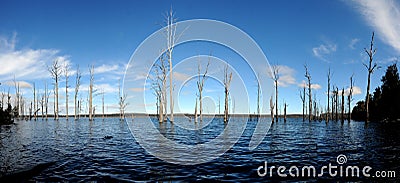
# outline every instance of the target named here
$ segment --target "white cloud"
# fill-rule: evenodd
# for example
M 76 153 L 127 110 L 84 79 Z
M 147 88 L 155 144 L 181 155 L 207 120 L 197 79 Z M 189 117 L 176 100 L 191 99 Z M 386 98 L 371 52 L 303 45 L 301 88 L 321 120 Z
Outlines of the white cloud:
M 294 75 L 296 71 L 292 68 L 288 66 L 284 65 L 277 65 L 276 67 L 278 70 L 279 77 L 278 82 L 278 86 L 283 87 L 287 87 L 290 85 L 296 84 L 296 80 L 294 77 Z M 270 76 L 271 78 L 272 74 L 269 70 L 267 70 L 269 78 Z
M 352 96 L 362 94 L 361 89 L 361 88 L 357 86 L 353 86 L 353 91 L 352 95 L 354 95 Z M 344 95 L 347 96 L 350 94 L 350 88 L 346 88 L 344 91 Z M 341 95 L 343 90 L 339 90 L 338 93 L 340 95 Z
M 400 53 L 400 7 L 397 1 L 390 0 L 353 0 L 354 7 L 361 13 L 369 25 L 376 29 L 380 39 L 387 44 L 393 47 L 396 51 Z
M 98 74 L 102 73 L 106 73 L 114 71 L 118 71 L 119 69 L 123 69 L 125 68 L 120 68 L 119 65 L 115 64 L 116 65 L 111 65 L 101 64 L 103 65 L 94 68 L 94 73 Z
M 146 90 L 147 89 L 143 87 L 140 87 L 136 88 L 129 88 L 129 91 L 138 92 L 142 92 Z
M 24 88 L 32 88 L 32 85 L 29 83 L 25 81 L 16 81 L 16 85 L 20 87 L 21 89 Z M 6 81 L 4 84 L 8 86 L 16 87 L 15 86 L 15 85 L 14 81 Z
M 349 48 L 354 49 L 356 48 L 354 47 L 357 42 L 358 44 L 359 40 L 358 38 L 355 38 L 351 40 L 349 44 Z
M 58 56 L 59 51 L 54 49 L 27 49 L 17 50 L 15 49 L 16 41 L 16 32 L 10 39 L 6 37 L 0 36 L 0 62 L 3 67 L 0 67 L 0 80 L 11 80 L 14 76 L 19 79 L 35 79 L 48 77 L 51 75 L 47 71 L 47 65 L 50 65 L 55 59 L 59 59 L 62 63 L 69 62 L 68 56 Z
M 315 47 L 312 49 L 314 56 L 326 62 L 329 62 L 326 57 L 328 55 L 331 53 L 336 51 L 337 46 L 334 44 L 322 44 L 317 47 Z
M 308 84 L 303 80 L 302 82 L 298 84 L 299 87 L 304 88 L 308 88 Z M 321 85 L 317 84 L 311 84 L 311 88 L 317 90 L 321 89 Z

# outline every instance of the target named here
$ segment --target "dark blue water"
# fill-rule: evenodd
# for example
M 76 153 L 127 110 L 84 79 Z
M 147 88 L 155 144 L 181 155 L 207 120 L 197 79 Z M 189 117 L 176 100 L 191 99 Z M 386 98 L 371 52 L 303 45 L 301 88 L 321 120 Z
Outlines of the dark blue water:
M 142 181 L 230 181 L 234 182 L 247 181 L 257 182 L 280 181 L 295 182 L 301 180 L 317 182 L 317 178 L 295 178 L 291 177 L 280 178 L 274 172 L 272 176 L 259 177 L 256 169 L 267 161 L 269 166 L 302 166 L 311 165 L 317 168 L 330 163 L 337 165 L 336 157 L 341 154 L 347 157 L 347 165 L 370 166 L 374 169 L 370 173 L 376 170 L 396 171 L 396 177 L 400 177 L 400 124 L 392 123 L 370 123 L 366 125 L 362 122 L 341 123 L 337 122 L 303 122 L 299 119 L 289 119 L 287 123 L 281 122 L 273 124 L 263 142 L 253 151 L 249 151 L 249 142 L 257 122 L 248 121 L 244 133 L 233 147 L 220 157 L 210 162 L 197 165 L 180 165 L 168 163 L 151 155 L 136 142 L 128 127 L 128 123 L 113 118 L 90 121 L 83 119 L 76 121 L 72 120 L 46 121 L 17 121 L 15 125 L 1 126 L 0 137 L 0 173 L 1 179 L 23 181 L 48 181 L 57 182 L 61 181 L 80 182 L 94 181 L 107 182 Z M 156 121 L 154 124 L 164 136 L 180 143 L 192 144 L 205 143 L 219 135 L 224 130 L 224 124 L 221 119 L 215 119 L 202 130 L 192 131 L 183 129 L 169 123 L 160 124 Z M 326 175 L 318 178 L 327 180 L 372 181 L 398 181 L 400 178 L 356 178 L 330 177 Z M 244 123 L 238 119 L 230 122 Z M 140 117 L 136 119 L 137 123 L 141 121 Z

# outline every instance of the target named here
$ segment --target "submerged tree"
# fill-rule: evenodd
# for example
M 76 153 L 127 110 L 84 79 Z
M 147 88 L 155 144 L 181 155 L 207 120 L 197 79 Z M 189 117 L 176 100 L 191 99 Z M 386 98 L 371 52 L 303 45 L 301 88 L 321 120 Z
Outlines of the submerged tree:
M 278 87 L 279 73 L 279 67 L 277 65 L 273 65 L 271 69 L 272 69 L 272 73 L 271 73 L 272 75 L 271 76 L 274 82 L 275 88 L 275 105 L 278 106 Z M 278 107 L 276 109 L 276 122 L 278 122 Z
M 89 90 L 88 102 L 89 108 L 88 106 L 89 110 L 89 120 L 92 121 L 93 119 L 93 105 L 92 107 L 93 99 L 93 94 L 94 78 L 94 67 L 92 64 L 89 68 L 90 79 Z
M 68 63 L 66 61 L 64 68 L 65 85 L 65 100 L 66 116 L 66 120 L 68 120 L 68 113 L 69 115 L 68 110 L 68 92 L 69 84 L 68 86 L 69 71 L 70 67 Z
M 228 66 L 227 64 L 224 70 L 224 78 L 223 85 L 224 83 L 225 102 L 224 119 L 224 123 L 226 123 L 228 122 L 229 112 L 228 103 L 229 89 L 232 79 L 232 72 L 228 73 Z
M 308 86 L 308 90 L 309 106 L 309 122 L 311 122 L 312 116 L 312 95 L 311 91 L 312 93 L 311 88 L 312 90 L 311 81 L 311 76 L 308 70 L 308 69 L 307 65 L 304 65 L 305 69 L 305 76 L 307 79 L 308 83 L 307 88 Z
M 62 71 L 62 67 L 59 62 L 59 59 L 55 59 L 50 67 L 48 67 L 48 69 L 51 75 L 53 80 L 54 80 L 54 100 L 55 98 L 54 105 L 54 119 L 57 120 L 58 120 L 59 109 L 58 104 L 59 106 L 58 97 L 58 84 Z
M 204 83 L 207 77 L 206 77 L 208 70 L 208 69 L 210 62 L 210 56 L 209 59 L 203 75 L 201 75 L 201 64 L 199 60 L 198 67 L 198 79 L 197 84 L 199 95 L 199 105 L 200 121 L 204 120 L 203 119 L 202 112 L 203 112 L 202 99 L 202 93 L 204 85 Z M 197 101 L 196 102 L 197 104 Z
M 326 122 L 329 122 L 330 114 L 330 99 L 329 101 L 330 97 L 330 83 L 332 75 L 331 72 L 330 68 L 329 68 L 327 76 L 327 85 L 328 83 L 327 88 L 328 86 L 327 91 L 327 113 Z
M 79 105 L 78 96 L 79 90 L 81 83 L 81 73 L 79 69 L 79 65 L 78 64 L 76 72 L 75 85 L 74 102 L 74 116 L 75 120 L 79 119 L 79 114 L 78 116 L 79 110 Z
M 306 94 L 305 89 L 307 87 L 303 86 L 302 89 L 303 87 L 303 93 L 300 89 L 299 91 L 299 95 L 302 102 L 302 119 L 304 123 L 305 120 L 305 110 L 306 106 L 304 105 L 306 105 L 305 100 L 305 92 Z
M 350 83 L 349 92 L 347 98 L 348 96 L 348 114 L 347 119 L 348 117 L 348 122 L 350 122 L 351 118 L 351 103 L 353 99 L 352 100 L 353 91 L 354 83 L 353 76 L 354 76 L 353 74 L 350 78 Z
M 367 48 L 364 48 L 364 49 L 367 54 L 369 58 L 369 63 L 368 65 L 364 63 L 363 64 L 366 68 L 368 72 L 367 84 L 366 99 L 366 122 L 370 121 L 369 120 L 369 106 L 370 96 L 369 92 L 370 88 L 370 79 L 371 75 L 377 67 L 378 67 L 376 63 L 372 64 L 373 60 L 373 56 L 374 56 L 376 52 L 376 48 L 373 47 L 374 43 L 374 33 L 373 31 L 370 45 L 370 47 L 367 51 Z
M 274 111 L 275 105 L 273 101 L 273 97 L 271 95 L 270 102 L 270 108 L 271 116 L 272 124 L 274 121 Z
M 120 116 L 120 120 L 124 120 L 125 118 L 125 111 L 128 104 L 126 100 L 127 98 L 127 94 L 122 92 L 121 87 L 121 81 L 119 81 L 119 104 Z

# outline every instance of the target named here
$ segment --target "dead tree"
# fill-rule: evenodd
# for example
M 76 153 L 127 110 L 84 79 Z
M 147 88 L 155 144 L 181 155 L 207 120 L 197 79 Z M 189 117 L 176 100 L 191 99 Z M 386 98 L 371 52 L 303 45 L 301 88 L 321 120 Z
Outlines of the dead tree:
M 229 89 L 232 79 L 232 73 L 231 71 L 228 75 L 228 65 L 226 65 L 224 72 L 224 82 L 223 80 L 225 91 L 224 89 L 225 97 L 225 102 L 224 119 L 224 123 L 226 123 L 228 122 L 229 112 L 228 103 Z
M 14 78 L 13 82 L 14 80 L 15 92 L 15 99 L 16 97 L 15 104 L 15 108 L 17 109 L 17 113 L 15 117 L 18 118 L 19 118 L 20 112 L 20 87 L 19 82 L 16 81 L 15 76 L 14 74 Z
M 271 95 L 270 102 L 270 106 L 271 118 L 273 124 L 274 122 L 274 112 L 275 104 L 274 104 L 272 96 Z
M 288 106 L 286 102 L 284 102 L 284 122 L 288 121 L 287 120 L 286 116 L 287 106 Z
M 90 79 L 89 90 L 88 103 L 89 101 L 89 120 L 92 121 L 93 119 L 93 105 L 92 107 L 93 99 L 93 93 L 94 77 L 94 67 L 92 64 L 89 68 Z
M 45 117 L 47 121 L 48 119 L 48 107 L 50 92 L 49 94 L 47 82 L 45 82 Z
M 203 121 L 202 110 L 203 112 L 202 99 L 202 93 L 204 85 L 205 79 L 206 81 L 206 77 L 208 70 L 208 69 L 210 62 L 210 56 L 205 70 L 203 75 L 201 75 L 201 65 L 199 60 L 198 67 L 198 79 L 197 84 L 199 95 L 199 109 L 200 121 Z
M 105 115 L 105 111 L 104 102 L 104 91 L 103 89 L 101 95 L 102 93 L 102 117 L 104 120 Z
M 166 20 L 166 26 L 164 30 L 164 31 L 166 38 L 167 43 L 166 46 L 166 54 L 169 65 L 169 82 L 170 106 L 170 121 L 172 122 L 174 121 L 174 117 L 173 108 L 174 110 L 173 91 L 174 86 L 173 83 L 173 71 L 172 58 L 173 50 L 175 46 L 178 39 L 178 37 L 176 34 L 176 20 L 174 16 L 173 10 L 172 9 L 167 13 Z
M 343 104 L 345 104 L 344 89 L 345 88 L 342 88 L 341 97 L 341 121 L 343 124 L 344 120 L 344 113 L 345 105 Z
M 194 121 L 197 122 L 197 115 L 198 117 L 197 108 L 197 104 L 198 106 L 197 100 L 197 96 L 196 98 L 195 106 L 194 117 Z
M 257 115 L 259 119 L 261 113 L 260 112 L 260 93 L 261 95 L 260 81 L 259 82 L 260 77 L 258 73 L 258 79 L 256 80 L 257 84 Z
M 69 70 L 69 65 L 66 61 L 64 68 L 65 85 L 65 98 L 66 102 L 65 100 L 66 104 L 65 102 L 66 112 L 66 120 L 68 120 L 68 88 L 69 88 L 68 84 L 69 72 L 68 74 Z
M 335 121 L 338 121 L 338 110 L 339 102 L 338 98 L 339 92 L 338 87 L 336 87 L 335 96 Z
M 33 82 L 33 108 L 34 114 L 33 112 L 34 118 L 34 120 L 37 120 L 37 116 L 36 112 L 37 108 L 36 103 L 36 91 L 35 82 Z
M 57 120 L 58 120 L 59 109 L 58 106 L 59 105 L 58 98 L 58 84 L 62 71 L 62 67 L 60 64 L 58 59 L 55 59 L 53 62 L 52 66 L 48 67 L 48 69 L 51 75 L 53 80 L 54 80 L 54 87 L 55 85 L 54 92 L 55 96 L 53 97 L 55 98 L 54 105 L 54 119 Z
M 274 82 L 275 86 L 275 105 L 278 106 L 278 88 L 279 72 L 279 67 L 277 65 L 273 65 L 271 69 L 272 69 L 272 74 L 271 76 Z M 276 122 L 278 122 L 278 107 L 276 107 Z
M 74 102 L 74 116 L 75 120 L 79 119 L 79 114 L 78 116 L 79 110 L 79 105 L 78 96 L 79 90 L 81 83 L 81 73 L 79 69 L 79 65 L 77 66 L 76 75 L 75 85 Z
M 348 97 L 348 114 L 347 119 L 348 117 L 348 122 L 350 122 L 351 118 L 351 105 L 353 92 L 353 88 L 354 84 L 353 77 L 354 76 L 353 74 L 350 78 L 350 85 Z
M 327 91 L 327 111 L 326 118 L 326 122 L 329 122 L 330 114 L 330 85 L 331 77 L 332 77 L 330 68 L 329 68 L 327 76 L 327 84 L 328 84 L 327 88 L 328 86 Z
M 125 118 L 125 111 L 128 104 L 126 101 L 127 97 L 127 94 L 122 92 L 121 87 L 121 81 L 119 81 L 119 104 L 120 116 L 120 120 L 124 120 Z
M 308 69 L 307 65 L 304 65 L 305 69 L 305 77 L 307 78 L 308 84 L 308 88 L 309 92 L 308 90 L 309 106 L 309 122 L 311 122 L 312 116 L 311 117 L 312 113 L 312 93 L 310 92 L 312 92 L 311 88 L 312 90 L 311 81 L 311 76 L 308 70 Z
M 302 102 L 302 117 L 304 123 L 305 120 L 305 110 L 306 106 L 304 105 L 306 105 L 305 100 L 305 86 L 303 86 L 303 93 L 300 89 L 299 91 L 299 95 Z
M 376 68 L 378 67 L 376 63 L 372 64 L 373 60 L 373 56 L 374 56 L 376 52 L 376 48 L 373 47 L 374 43 L 374 33 L 373 31 L 369 50 L 366 49 L 368 48 L 364 48 L 364 49 L 367 54 L 369 58 L 369 63 L 368 65 L 364 63 L 363 64 L 366 68 L 368 72 L 367 84 L 366 99 L 366 122 L 370 121 L 369 120 L 369 106 L 370 96 L 369 92 L 370 88 L 370 78 Z

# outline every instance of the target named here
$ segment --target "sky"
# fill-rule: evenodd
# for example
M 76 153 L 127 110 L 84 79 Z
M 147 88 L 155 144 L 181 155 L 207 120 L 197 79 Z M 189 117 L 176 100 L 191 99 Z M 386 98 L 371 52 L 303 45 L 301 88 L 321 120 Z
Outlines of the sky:
M 278 106 L 281 110 L 284 101 L 288 104 L 288 113 L 301 113 L 302 109 L 299 92 L 305 79 L 304 64 L 308 66 L 312 78 L 313 90 L 320 106 L 326 105 L 327 81 L 327 72 L 330 67 L 333 74 L 331 83 L 341 89 L 349 88 L 350 76 L 354 75 L 355 84 L 353 105 L 366 96 L 367 71 L 362 63 L 366 63 L 368 58 L 364 50 L 370 43 L 372 32 L 375 31 L 375 44 L 377 51 L 374 60 L 382 68 L 374 71 L 371 82 L 371 92 L 378 86 L 387 66 L 396 62 L 400 53 L 400 3 L 396 1 L 353 0 L 349 1 L 340 0 L 268 1 L 127 1 L 36 1 L 2 0 L 0 5 L 0 92 L 14 93 L 14 78 L 20 84 L 24 96 L 29 103 L 33 97 L 33 82 L 39 93 L 43 93 L 46 82 L 52 89 L 52 81 L 47 68 L 55 59 L 70 65 L 69 92 L 69 112 L 73 112 L 73 95 L 76 69 L 78 65 L 83 75 L 79 98 L 86 102 L 89 82 L 88 65 L 95 66 L 95 86 L 97 93 L 94 102 L 97 114 L 101 110 L 102 94 L 104 93 L 106 113 L 115 113 L 118 109 L 118 93 L 119 81 L 123 81 L 126 68 L 132 67 L 145 61 L 141 60 L 131 61 L 131 57 L 144 40 L 164 26 L 165 14 L 172 8 L 178 21 L 197 19 L 209 19 L 227 23 L 239 29 L 251 37 L 265 55 L 270 65 L 278 65 L 280 72 Z M 237 113 L 256 112 L 257 90 L 255 75 L 261 74 L 262 82 L 268 80 L 267 73 L 254 73 L 239 54 L 225 46 L 213 43 L 197 41 L 178 45 L 173 53 L 173 66 L 179 68 L 174 73 L 174 90 L 180 94 L 174 105 L 179 105 L 180 112 L 194 112 L 197 78 L 183 72 L 188 67 L 191 73 L 197 73 L 198 56 L 202 55 L 200 61 L 203 69 L 212 54 L 209 73 L 213 73 L 222 77 L 223 63 L 227 62 L 232 65 L 237 75 L 233 77 L 233 82 L 239 86 L 231 88 L 232 94 L 239 91 L 242 83 L 246 91 L 246 98 L 239 95 L 229 101 Z M 145 90 L 139 86 L 124 87 L 124 91 L 128 96 L 128 112 L 155 112 L 155 102 L 153 92 L 147 83 Z M 204 88 L 204 113 L 218 113 L 218 101 L 223 105 L 223 87 L 220 80 L 211 77 L 206 80 Z M 61 77 L 60 98 L 61 114 L 65 113 L 65 78 Z M 270 88 L 263 95 L 263 112 L 267 112 L 271 93 Z M 142 74 L 128 73 L 141 78 Z M 129 86 L 129 80 L 125 80 L 124 86 Z M 142 77 L 142 83 L 149 81 Z

